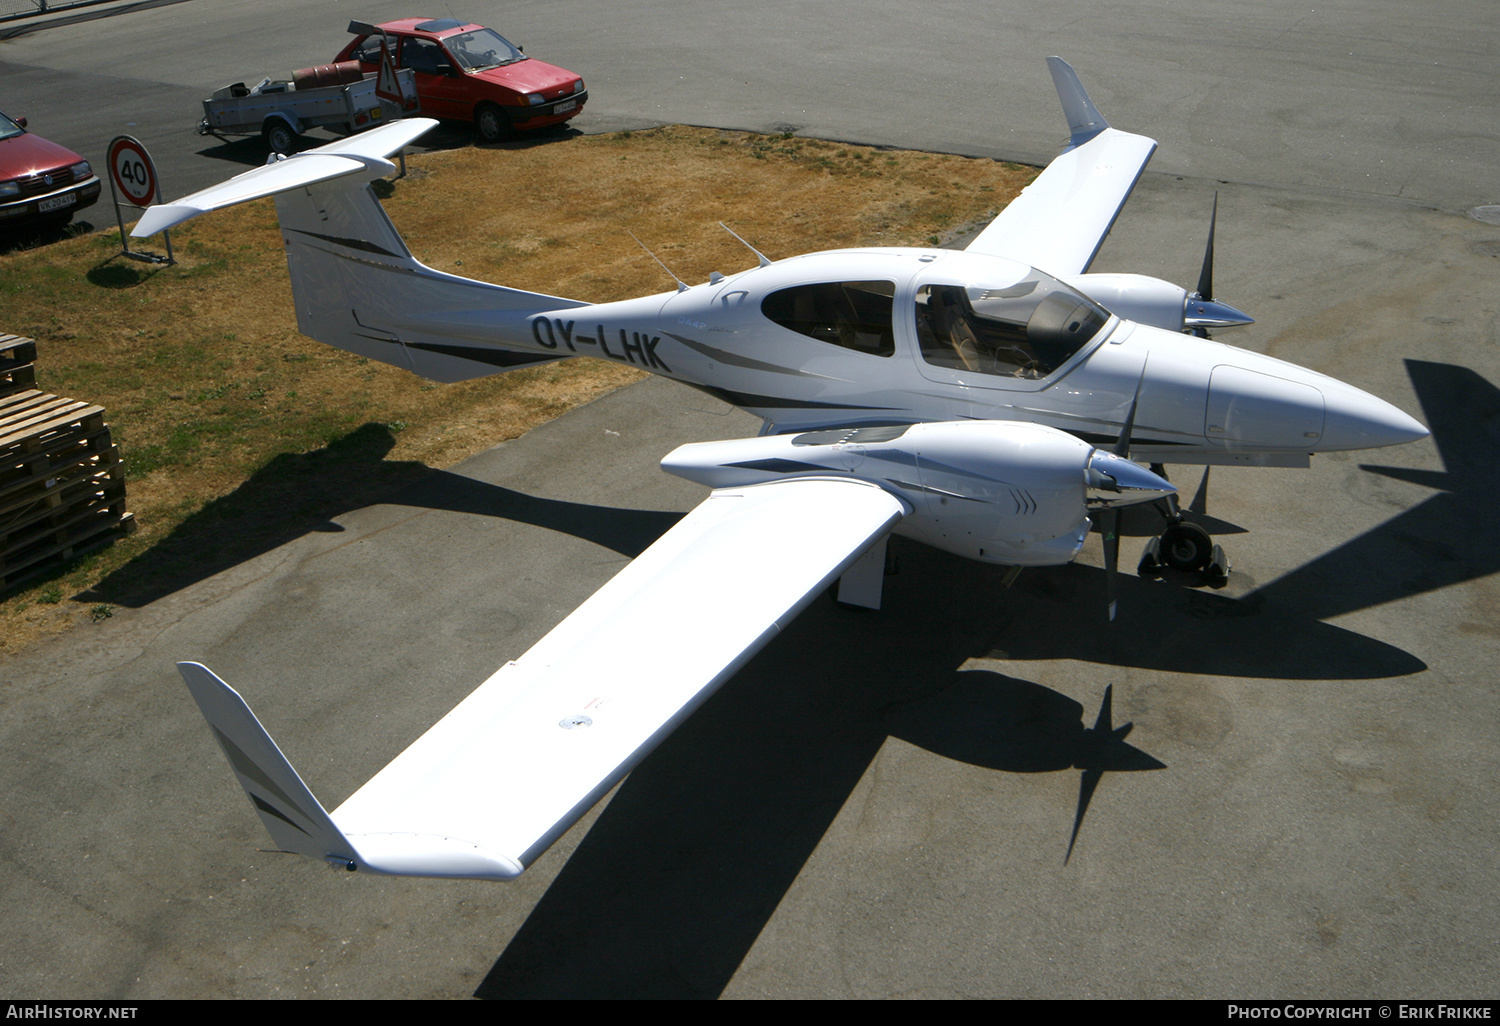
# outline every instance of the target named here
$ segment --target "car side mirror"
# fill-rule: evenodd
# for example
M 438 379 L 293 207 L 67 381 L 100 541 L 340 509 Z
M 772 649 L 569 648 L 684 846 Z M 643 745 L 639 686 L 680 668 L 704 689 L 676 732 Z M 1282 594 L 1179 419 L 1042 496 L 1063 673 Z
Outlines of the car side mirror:
M 13 119 L 16 124 L 23 129 L 27 127 L 28 122 L 26 117 L 23 116 Z

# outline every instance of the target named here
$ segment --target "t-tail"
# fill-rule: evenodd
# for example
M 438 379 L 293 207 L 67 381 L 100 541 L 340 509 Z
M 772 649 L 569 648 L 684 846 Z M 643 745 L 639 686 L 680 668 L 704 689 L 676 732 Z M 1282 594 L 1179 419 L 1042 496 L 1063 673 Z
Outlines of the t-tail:
M 436 125 L 431 119 L 407 119 L 272 162 L 170 204 L 151 206 L 130 234 L 144 237 L 213 210 L 274 195 L 287 256 L 299 330 L 315 340 L 443 382 L 458 381 L 563 358 L 536 346 L 528 318 L 539 313 L 568 310 L 586 303 L 502 287 L 434 270 L 414 258 L 378 201 L 370 183 L 397 170 L 389 157 Z

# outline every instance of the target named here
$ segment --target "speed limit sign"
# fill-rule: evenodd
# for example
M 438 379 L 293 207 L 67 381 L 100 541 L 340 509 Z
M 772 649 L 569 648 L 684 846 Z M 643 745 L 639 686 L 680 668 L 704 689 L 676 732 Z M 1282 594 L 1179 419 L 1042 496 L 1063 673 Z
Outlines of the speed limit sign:
M 157 192 L 157 184 L 155 168 L 144 146 L 131 136 L 118 136 L 111 142 L 108 153 L 109 167 L 113 182 L 129 201 L 140 207 L 147 207 L 155 200 Z
M 159 185 L 155 167 L 143 144 L 131 136 L 117 136 L 111 141 L 107 156 L 110 175 L 112 199 L 119 225 L 122 253 L 129 258 L 154 262 L 174 263 L 170 233 L 163 232 L 167 250 L 166 258 L 146 253 L 135 253 L 130 250 L 118 196 L 122 191 L 129 202 L 141 208 L 149 207 L 159 196 Z

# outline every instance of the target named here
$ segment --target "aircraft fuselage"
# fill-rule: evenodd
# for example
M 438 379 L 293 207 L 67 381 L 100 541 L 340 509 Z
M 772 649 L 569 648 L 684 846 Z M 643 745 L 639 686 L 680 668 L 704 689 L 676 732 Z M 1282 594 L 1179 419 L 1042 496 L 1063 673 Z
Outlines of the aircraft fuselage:
M 626 301 L 535 313 L 502 328 L 501 346 L 533 349 L 555 356 L 591 355 L 630 364 L 701 388 L 765 420 L 767 434 L 839 426 L 971 420 L 1023 420 L 1050 425 L 1097 444 L 1113 444 L 1140 389 L 1131 447 L 1133 457 L 1154 462 L 1304 464 L 1311 453 L 1396 444 L 1425 436 L 1422 426 L 1385 401 L 1335 379 L 1277 359 L 1115 316 L 1073 287 L 1046 274 L 996 256 L 934 249 L 867 249 L 823 252 L 781 261 L 680 290 Z

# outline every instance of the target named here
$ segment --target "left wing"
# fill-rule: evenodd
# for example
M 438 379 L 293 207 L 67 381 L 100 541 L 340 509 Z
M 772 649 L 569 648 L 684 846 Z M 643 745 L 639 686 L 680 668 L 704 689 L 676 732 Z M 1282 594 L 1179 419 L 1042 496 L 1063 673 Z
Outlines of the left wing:
M 237 693 L 200 664 L 178 665 L 237 775 L 278 846 L 373 873 L 506 880 L 516 877 L 663 739 L 908 511 L 903 501 L 878 486 L 852 479 L 800 478 L 716 491 L 532 648 L 491 677 L 332 813 L 326 813 Z
M 1008 258 L 1059 276 L 1083 273 L 1088 269 L 1155 148 L 1155 140 L 1112 129 L 1095 108 L 1070 65 L 1058 57 L 1046 59 L 1071 129 L 1070 145 L 968 245 L 967 250 Z

